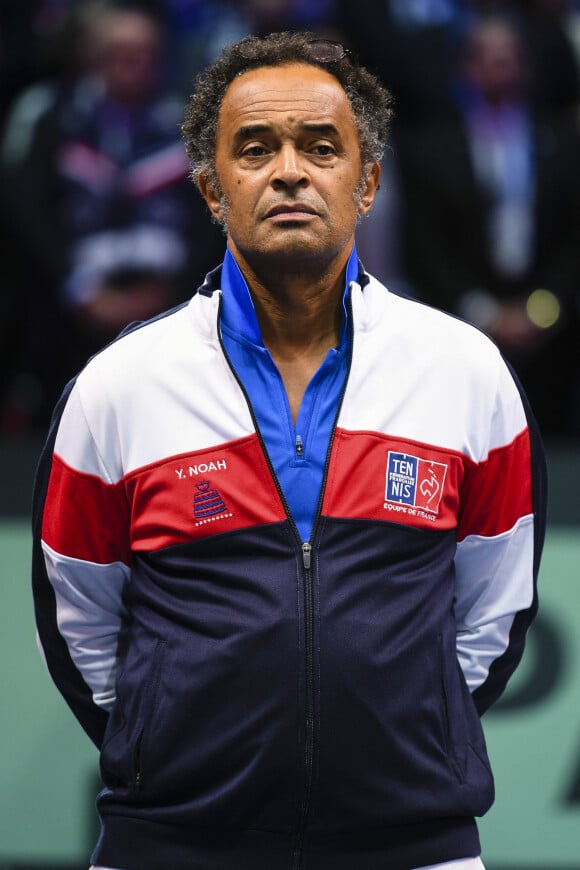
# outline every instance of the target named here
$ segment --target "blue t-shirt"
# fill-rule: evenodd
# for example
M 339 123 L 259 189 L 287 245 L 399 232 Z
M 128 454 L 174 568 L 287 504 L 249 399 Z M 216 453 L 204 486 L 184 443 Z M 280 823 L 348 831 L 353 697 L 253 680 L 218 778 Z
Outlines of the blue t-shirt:
M 221 285 L 223 298 L 220 328 L 226 352 L 247 393 L 263 440 L 289 509 L 303 542 L 309 542 L 318 505 L 329 442 L 347 372 L 350 346 L 347 301 L 350 282 L 358 280 L 358 260 L 354 245 L 347 264 L 343 305 L 344 313 L 338 348 L 329 349 L 326 357 L 308 384 L 294 426 L 284 385 L 277 367 L 262 339 L 252 299 L 244 278 L 232 254 L 227 249 L 223 265 Z

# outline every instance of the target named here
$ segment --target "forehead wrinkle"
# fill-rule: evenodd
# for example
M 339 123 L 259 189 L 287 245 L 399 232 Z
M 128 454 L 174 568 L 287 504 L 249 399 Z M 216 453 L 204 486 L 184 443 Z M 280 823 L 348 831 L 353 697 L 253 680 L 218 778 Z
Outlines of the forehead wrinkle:
M 318 103 L 311 108 L 300 102 L 300 107 L 293 111 L 286 100 L 279 108 L 266 100 L 264 102 L 265 110 L 255 106 L 242 107 L 229 113 L 228 124 L 234 131 L 235 138 L 244 140 L 252 136 L 286 131 L 311 133 L 322 136 L 335 137 L 342 137 L 343 133 L 341 120 L 336 113 L 329 111 L 327 102 L 323 107 Z
M 280 113 L 295 113 L 299 115 L 316 113 L 327 117 L 333 113 L 345 110 L 352 115 L 352 110 L 346 94 L 338 81 L 323 70 L 321 78 L 309 83 L 301 80 L 296 81 L 295 66 L 289 66 L 291 82 L 282 81 L 270 82 L 259 75 L 265 68 L 248 71 L 232 82 L 227 90 L 222 103 L 222 108 L 240 115 L 250 113 L 269 115 Z M 306 67 L 309 72 L 316 68 Z M 276 72 L 281 68 L 275 67 Z
M 328 100 L 313 100 L 309 103 L 300 97 L 288 98 L 284 97 L 276 100 L 265 97 L 261 100 L 242 106 L 232 106 L 231 104 L 227 107 L 234 117 L 249 119 L 241 124 L 245 126 L 249 126 L 261 124 L 268 125 L 275 119 L 283 117 L 285 122 L 292 125 L 310 123 L 332 123 L 336 113 Z

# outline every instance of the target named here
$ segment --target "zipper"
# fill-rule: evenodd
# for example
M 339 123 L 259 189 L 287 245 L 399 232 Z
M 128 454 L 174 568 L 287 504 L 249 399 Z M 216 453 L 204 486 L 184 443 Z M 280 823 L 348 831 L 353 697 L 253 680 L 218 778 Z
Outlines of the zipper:
M 159 638 L 156 643 L 152 656 L 150 668 L 145 689 L 145 695 L 133 750 L 133 787 L 136 792 L 140 791 L 143 786 L 146 758 L 145 760 L 146 738 L 153 724 L 153 718 L 158 696 L 158 690 L 164 657 L 167 646 L 167 640 Z
M 144 725 L 142 725 L 139 730 L 133 753 L 134 774 L 133 779 L 134 790 L 138 793 L 141 789 L 142 783 L 142 747 L 144 731 Z
M 300 816 L 295 834 L 292 856 L 292 870 L 301 870 L 303 847 L 306 825 L 309 815 L 313 781 L 315 742 L 314 677 L 314 586 L 311 560 L 312 546 L 309 542 L 304 542 L 301 547 L 304 572 L 304 618 L 305 640 L 305 722 L 304 755 L 305 774 Z
M 303 541 L 301 548 L 304 572 L 305 653 L 306 661 L 305 744 L 305 779 L 301 812 L 294 842 L 291 870 L 300 870 L 301 866 L 305 833 L 309 814 L 314 772 L 315 738 L 314 687 L 314 581 L 312 567 L 312 543 Z M 336 428 L 346 389 L 352 363 L 353 325 L 351 297 L 349 293 L 348 301 L 349 315 L 350 346 L 346 374 L 339 398 L 328 444 L 319 496 L 314 516 L 311 534 L 311 539 L 315 541 L 319 522 Z
M 442 708 L 445 745 L 446 753 L 452 768 L 458 780 L 462 785 L 465 781 L 465 778 L 455 754 L 448 691 L 445 674 L 445 658 L 441 636 L 439 636 L 439 657 L 441 702 Z
M 303 442 L 301 436 L 298 434 L 296 434 L 295 443 L 295 449 L 297 458 L 302 458 L 303 454 Z
M 327 448 L 320 490 L 311 532 L 311 541 L 301 543 L 300 534 L 273 466 L 247 391 L 230 360 L 224 345 L 219 326 L 222 302 L 220 298 L 217 317 L 218 329 L 218 338 L 223 355 L 245 399 L 265 459 L 287 517 L 301 550 L 304 586 L 305 683 L 305 743 L 304 754 L 305 774 L 300 817 L 297 824 L 292 855 L 291 870 L 301 870 L 303 844 L 310 806 L 314 772 L 315 738 L 314 685 L 314 581 L 312 567 L 312 543 L 316 538 L 336 428 L 345 393 L 352 364 L 353 328 L 352 303 L 350 293 L 347 300 L 350 345 L 347 363 L 347 370 L 339 398 Z M 295 447 L 297 455 L 301 455 L 303 447 L 301 436 L 296 435 Z

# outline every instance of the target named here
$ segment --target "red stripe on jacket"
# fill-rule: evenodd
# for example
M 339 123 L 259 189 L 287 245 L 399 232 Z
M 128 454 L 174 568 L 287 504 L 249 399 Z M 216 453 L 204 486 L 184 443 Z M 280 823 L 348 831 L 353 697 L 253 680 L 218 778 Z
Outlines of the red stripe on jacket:
M 58 456 L 54 454 L 44 510 L 42 533 L 43 541 L 55 551 L 68 557 L 103 564 L 121 561 L 128 565 L 131 560 L 129 542 L 130 508 L 126 498 L 123 480 L 115 484 L 106 483 L 96 475 L 84 473 L 71 467 Z
M 463 508 L 459 516 L 457 539 L 461 541 L 470 535 L 493 536 L 507 532 L 523 517 L 533 513 L 531 485 L 531 454 L 528 430 L 524 429 L 510 444 L 491 450 L 486 461 L 479 463 L 466 463 L 466 474 L 461 490 L 461 501 Z
M 97 477 L 71 468 L 58 456 L 54 457 L 44 516 L 43 538 L 50 547 L 63 555 L 101 564 L 120 561 L 130 564 L 130 551 L 151 551 L 234 530 L 286 520 L 286 514 L 257 437 L 251 436 L 231 443 L 188 454 L 170 457 L 135 470 L 115 484 L 108 484 Z
M 446 530 L 456 528 L 459 541 L 471 534 L 494 536 L 509 530 L 519 519 L 532 511 L 530 484 L 530 450 L 527 430 L 522 431 L 509 445 L 491 451 L 486 461 L 477 464 L 459 452 L 378 433 L 337 429 L 330 461 L 328 479 L 322 510 L 325 516 L 395 522 L 419 528 Z

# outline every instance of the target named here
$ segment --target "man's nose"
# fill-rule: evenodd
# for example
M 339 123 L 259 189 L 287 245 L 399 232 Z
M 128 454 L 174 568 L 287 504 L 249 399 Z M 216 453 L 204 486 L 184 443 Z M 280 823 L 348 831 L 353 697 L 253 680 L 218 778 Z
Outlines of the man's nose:
M 287 144 L 280 148 L 275 160 L 272 173 L 271 182 L 275 186 L 281 186 L 294 187 L 307 182 L 308 174 L 305 162 L 299 151 L 293 145 Z

